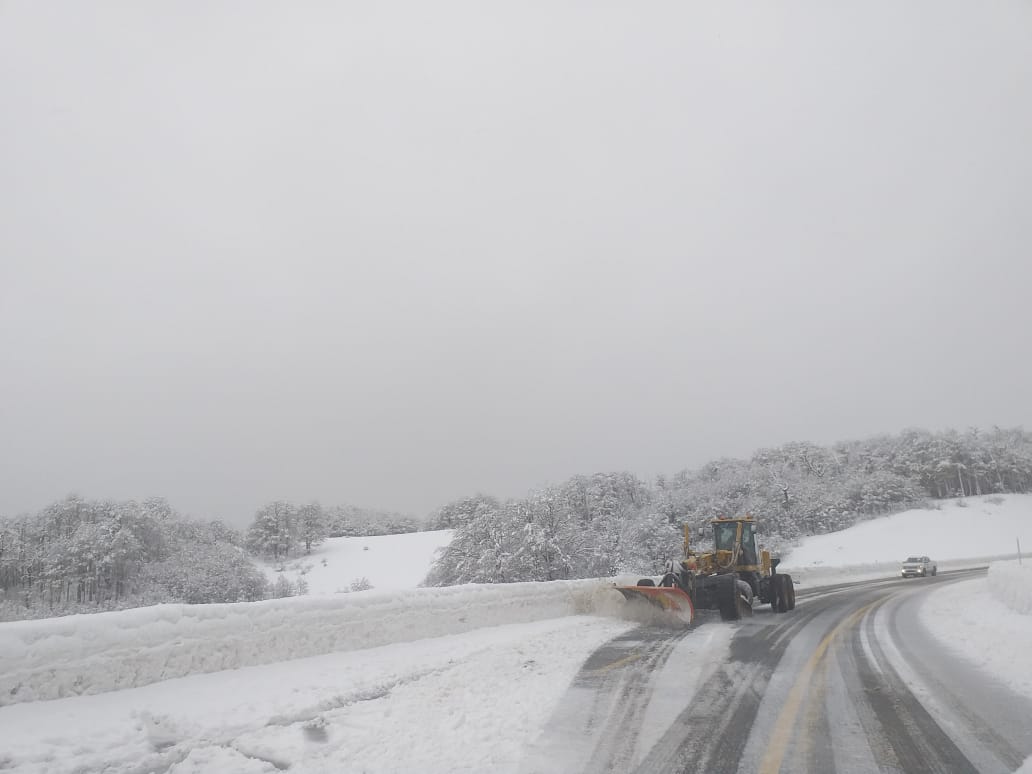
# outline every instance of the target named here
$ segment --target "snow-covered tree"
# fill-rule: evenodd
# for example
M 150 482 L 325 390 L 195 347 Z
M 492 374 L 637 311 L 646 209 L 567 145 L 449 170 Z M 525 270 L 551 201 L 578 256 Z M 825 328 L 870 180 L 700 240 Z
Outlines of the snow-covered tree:
M 224 601 L 258 598 L 264 593 L 264 579 L 240 550 L 241 536 L 221 523 L 206 525 L 182 519 L 164 500 L 152 499 L 141 502 L 87 501 L 76 496 L 56 502 L 33 515 L 0 521 L 0 618 L 15 618 L 109 609 L 163 601 Z
M 297 535 L 300 542 L 304 544 L 305 552 L 310 553 L 313 546 L 317 545 L 327 538 L 328 528 L 325 515 L 321 506 L 314 502 L 301 506 L 297 511 Z
M 257 512 L 254 521 L 247 533 L 246 542 L 247 548 L 256 554 L 268 556 L 275 560 L 287 558 L 298 542 L 297 506 L 281 501 L 275 501 L 264 506 Z
M 427 520 L 427 530 L 451 529 L 461 526 L 487 511 L 497 511 L 500 502 L 495 498 L 482 494 L 477 494 L 470 497 L 463 498 L 449 503 L 431 513 Z

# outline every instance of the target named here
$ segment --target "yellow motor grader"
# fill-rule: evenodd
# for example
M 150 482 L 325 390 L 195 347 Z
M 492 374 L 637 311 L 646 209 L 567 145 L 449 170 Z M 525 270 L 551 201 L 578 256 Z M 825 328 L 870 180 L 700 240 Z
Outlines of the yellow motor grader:
M 749 515 L 731 518 L 712 519 L 714 550 L 710 553 L 696 554 L 691 550 L 688 525 L 684 526 L 684 558 L 678 562 L 669 562 L 665 572 L 658 584 L 651 578 L 640 579 L 636 586 L 616 586 L 628 601 L 643 600 L 689 623 L 693 620 L 697 609 L 718 609 L 722 620 L 737 620 L 752 613 L 754 600 L 770 604 L 774 612 L 783 613 L 795 608 L 794 586 L 790 575 L 776 572 L 779 559 L 772 559 L 768 550 L 756 551 L 756 521 Z

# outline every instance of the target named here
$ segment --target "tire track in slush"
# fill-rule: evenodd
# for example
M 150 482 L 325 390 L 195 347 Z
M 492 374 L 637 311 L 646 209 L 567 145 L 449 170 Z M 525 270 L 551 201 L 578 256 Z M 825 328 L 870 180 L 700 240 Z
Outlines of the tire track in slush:
M 735 774 L 769 681 L 794 635 L 806 627 L 825 610 L 838 604 L 836 599 L 816 599 L 788 615 L 760 614 L 754 621 L 741 624 L 732 642 L 729 657 L 699 689 L 661 738 L 635 770 L 635 774 L 654 774 L 658 772 L 697 772 L 701 774 Z
M 866 703 L 878 724 L 878 729 L 869 731 L 868 736 L 873 748 L 882 752 L 892 750 L 888 760 L 895 763 L 904 771 L 930 771 L 954 774 L 977 774 L 977 770 L 903 682 L 888 661 L 874 631 L 874 617 L 868 614 L 853 630 L 851 644 L 853 660 L 859 680 L 860 693 L 854 695 L 854 701 Z
M 1020 768 L 1027 756 L 1032 755 L 1032 734 L 1025 719 L 1032 718 L 1032 702 L 1013 693 L 1002 693 L 999 686 L 989 690 L 984 676 L 976 672 L 969 676 L 955 670 L 948 651 L 936 650 L 934 640 L 930 642 L 913 608 L 914 600 L 908 597 L 892 608 L 887 620 L 874 622 L 888 627 L 888 638 L 879 640 L 880 650 L 904 683 L 921 686 L 920 696 L 930 694 L 937 699 L 931 703 L 932 714 L 939 718 L 953 740 L 979 771 L 995 774 L 1007 774 Z M 982 693 L 992 693 L 992 700 L 988 713 L 986 703 L 976 701 Z
M 564 702 L 545 726 L 545 733 L 518 769 L 523 774 L 543 774 L 577 772 L 625 772 L 630 770 L 654 680 L 676 647 L 692 630 L 640 626 L 612 640 L 592 654 L 575 677 Z
M 609 712 L 599 732 L 599 741 L 584 770 L 588 774 L 599 772 L 626 772 L 630 767 L 642 726 L 645 711 L 651 696 L 651 682 L 670 656 L 677 643 L 686 635 L 687 631 L 676 633 L 649 646 L 641 657 L 623 671 L 623 678 Z

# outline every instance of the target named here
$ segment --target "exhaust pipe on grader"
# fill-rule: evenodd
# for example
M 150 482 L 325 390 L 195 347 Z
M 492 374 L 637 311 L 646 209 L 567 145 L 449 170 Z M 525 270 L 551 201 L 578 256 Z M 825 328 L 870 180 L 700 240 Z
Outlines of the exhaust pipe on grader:
M 770 604 L 774 613 L 783 613 L 795 608 L 794 586 L 790 575 L 776 572 L 779 559 L 772 559 L 768 550 L 756 551 L 756 522 L 751 516 L 713 519 L 714 552 L 697 555 L 691 550 L 688 525 L 684 526 L 684 558 L 678 562 L 668 562 L 666 570 L 658 585 L 650 578 L 641 579 L 636 586 L 615 586 L 629 602 L 643 601 L 689 624 L 693 621 L 697 608 L 718 610 L 722 620 L 737 620 L 752 613 L 754 600 Z

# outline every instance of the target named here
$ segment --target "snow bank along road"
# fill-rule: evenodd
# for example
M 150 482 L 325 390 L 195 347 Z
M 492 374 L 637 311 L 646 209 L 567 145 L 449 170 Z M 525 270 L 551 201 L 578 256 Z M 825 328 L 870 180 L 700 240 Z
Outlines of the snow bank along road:
M 850 584 L 800 594 L 797 610 L 784 616 L 759 612 L 740 624 L 707 623 L 688 632 L 660 633 L 653 629 L 636 630 L 600 649 L 586 664 L 546 732 L 522 766 L 525 774 L 552 772 L 681 772 L 720 773 L 835 772 L 1013 772 L 1032 751 L 1032 702 L 953 655 L 919 625 L 917 611 L 928 591 L 984 572 L 962 571 L 927 579 Z M 668 684 L 680 645 L 717 628 L 730 633 L 726 657 L 698 667 L 681 685 Z M 658 691 L 667 694 L 662 712 L 650 711 Z
M 0 624 L 0 761 L 3 774 L 169 773 L 270 774 L 277 772 L 440 772 L 513 770 L 523 751 L 540 732 L 543 708 L 555 707 L 580 665 L 596 647 L 635 626 L 615 616 L 583 615 L 622 606 L 611 579 L 358 593 L 225 605 L 166 605 L 119 612 Z
M 468 632 L 482 627 L 530 622 L 605 610 L 610 595 L 611 579 L 428 588 L 289 598 L 249 603 L 198 605 L 160 605 L 123 611 L 0 623 L 0 705 L 97 693 L 135 687 L 179 677 L 312 656 L 373 648 L 385 645 Z

